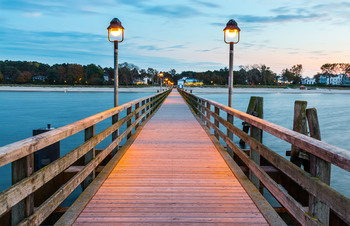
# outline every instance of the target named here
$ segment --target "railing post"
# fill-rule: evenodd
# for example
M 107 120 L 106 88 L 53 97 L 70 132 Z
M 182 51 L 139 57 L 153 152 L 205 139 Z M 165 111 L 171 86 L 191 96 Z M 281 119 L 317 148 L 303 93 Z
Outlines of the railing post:
M 220 127 L 219 122 L 215 117 L 214 122 L 214 123 L 218 130 L 220 130 L 219 125 Z M 219 117 L 220 113 L 220 109 L 219 108 L 215 106 L 215 112 Z M 214 135 L 219 141 L 219 135 L 217 131 L 216 130 L 215 128 L 214 131 Z
M 212 120 L 211 119 L 210 113 L 208 112 L 211 112 L 211 104 L 207 102 L 206 106 L 207 110 L 206 116 L 207 116 L 208 121 Z M 210 126 L 208 122 L 206 122 L 206 126 L 210 129 Z
M 84 159 L 84 165 L 86 165 L 92 160 L 95 158 L 95 147 L 85 154 Z M 95 170 L 93 170 L 93 172 L 89 175 L 86 178 L 83 182 L 82 185 L 83 190 L 85 190 L 93 180 L 95 177 Z M 94 136 L 95 136 L 95 125 L 94 125 L 86 129 L 85 130 L 85 141 L 87 141 Z
M 201 107 L 202 117 L 201 118 L 203 122 L 205 122 L 204 117 L 205 119 L 205 101 L 201 100 Z
M 251 101 L 255 103 L 253 115 L 260 118 L 263 118 L 263 98 L 261 97 L 251 97 Z M 262 130 L 257 128 L 258 127 L 251 126 L 250 136 L 255 139 L 261 143 L 262 143 Z M 256 151 L 254 149 L 250 148 L 250 157 L 256 164 L 260 166 L 260 154 Z M 255 186 L 259 189 L 260 189 L 260 183 L 258 178 L 250 171 L 249 174 L 249 178 Z
M 128 108 L 127 109 L 127 116 L 129 116 L 131 114 L 132 110 L 132 106 Z M 132 122 L 132 118 L 128 120 L 127 123 L 127 128 L 129 128 L 131 126 Z M 127 138 L 128 140 L 131 136 L 132 132 L 131 132 L 127 134 Z
M 114 124 L 118 122 L 119 120 L 119 113 L 112 116 L 112 124 Z M 116 139 L 118 138 L 119 134 L 119 129 L 116 130 L 116 131 L 112 133 L 112 142 Z M 114 156 L 117 152 L 119 149 L 119 145 L 117 145 L 115 149 L 112 152 L 112 156 Z
M 331 163 L 324 161 L 324 160 L 313 155 L 310 155 L 310 171 L 311 175 L 318 178 L 326 184 L 330 186 L 331 168 Z M 318 198 L 311 195 L 309 197 L 309 201 L 310 213 L 322 223 L 325 225 L 329 225 L 330 210 L 328 206 L 317 199 Z M 310 136 L 316 139 L 321 140 L 321 135 L 318 120 L 316 108 L 306 109 L 306 113 L 310 132 Z
M 227 114 L 227 121 L 231 124 L 233 125 L 234 124 L 234 120 L 233 115 L 232 115 L 228 113 Z M 227 145 L 227 151 L 229 155 L 233 158 L 234 154 L 233 150 Z M 227 130 L 227 135 L 229 139 L 233 141 L 233 134 L 228 128 Z
M 12 165 L 12 184 L 15 184 L 25 178 L 31 175 L 34 171 L 34 154 L 31 154 L 18 160 L 13 162 Z M 12 207 L 11 216 L 11 223 L 12 225 L 16 225 L 25 218 L 31 215 L 34 211 L 34 194 L 29 195 L 29 196 Z
M 141 115 L 143 115 L 145 113 L 146 109 L 147 108 L 143 108 Z M 143 107 L 145 104 L 146 103 L 145 100 L 143 100 L 141 106 Z M 145 117 L 143 117 L 141 121 L 142 122 L 146 121 L 145 120 Z
M 135 116 L 135 122 L 140 116 L 140 112 L 138 112 Z M 135 106 L 135 111 L 138 110 L 139 106 L 140 108 L 140 103 L 137 103 Z M 139 125 L 139 123 L 135 125 L 135 129 L 137 129 Z
M 150 98 L 146 99 L 146 103 L 147 105 L 150 101 Z M 149 104 L 146 108 L 147 112 L 150 108 L 150 105 Z M 150 112 L 148 112 L 146 116 L 148 118 L 150 114 Z

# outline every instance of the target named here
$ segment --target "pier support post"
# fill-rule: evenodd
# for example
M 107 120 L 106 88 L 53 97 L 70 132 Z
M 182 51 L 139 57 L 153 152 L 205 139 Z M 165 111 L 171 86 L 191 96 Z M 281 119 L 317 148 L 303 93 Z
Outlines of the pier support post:
M 257 117 L 262 118 L 263 118 L 263 99 L 262 97 L 258 97 L 252 96 L 249 104 L 248 109 L 251 110 L 251 114 Z M 250 135 L 253 138 L 262 143 L 262 130 L 257 128 L 258 127 L 251 126 Z M 260 154 L 255 150 L 251 148 L 250 149 L 250 157 L 256 164 L 260 166 Z M 249 172 L 249 178 L 256 187 L 260 190 L 260 182 L 256 175 L 250 171 Z
M 331 164 L 313 155 L 310 155 L 310 173 L 315 177 L 317 177 L 326 184 L 330 186 L 331 168 Z M 330 211 L 329 207 L 320 201 L 315 197 L 311 195 L 309 197 L 309 201 L 310 213 L 322 223 L 325 225 L 329 225 L 329 221 Z M 321 135 L 318 121 L 317 112 L 315 108 L 311 108 L 306 110 L 307 119 L 310 133 L 310 136 L 316 139 L 321 140 Z
M 18 160 L 13 162 L 12 165 L 12 184 L 15 184 L 25 178 L 31 175 L 34 171 L 34 154 L 31 154 Z M 16 225 L 25 218 L 31 215 L 34 211 L 34 194 L 29 195 L 29 196 L 12 207 L 11 216 L 11 223 L 12 225 Z
M 293 131 L 295 131 L 302 134 L 307 135 L 306 113 L 307 102 L 305 101 L 295 101 L 294 110 Z M 291 156 L 290 161 L 294 163 L 296 165 L 300 167 L 303 165 L 305 171 L 310 172 L 309 155 L 305 152 L 299 148 L 293 145 L 292 144 L 291 152 Z

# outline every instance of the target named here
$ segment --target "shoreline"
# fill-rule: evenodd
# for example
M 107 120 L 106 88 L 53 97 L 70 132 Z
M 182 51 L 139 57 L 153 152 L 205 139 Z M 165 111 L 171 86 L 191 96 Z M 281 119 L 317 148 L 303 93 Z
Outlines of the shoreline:
M 114 92 L 114 88 L 100 87 L 36 87 L 14 86 L 0 86 L 0 92 L 66 92 L 64 93 L 71 92 Z M 333 89 L 317 88 L 313 90 L 304 90 L 288 88 L 287 89 L 277 88 L 233 88 L 233 93 L 272 93 L 307 94 L 315 93 L 320 94 L 350 94 L 350 90 Z M 185 87 L 185 90 L 191 90 L 195 94 L 227 94 L 228 92 L 227 88 L 215 87 L 211 88 L 205 87 L 206 88 L 198 87 Z M 118 92 L 123 93 L 156 93 L 159 89 L 159 87 L 153 87 L 144 87 L 136 88 L 138 87 L 128 88 L 118 88 Z

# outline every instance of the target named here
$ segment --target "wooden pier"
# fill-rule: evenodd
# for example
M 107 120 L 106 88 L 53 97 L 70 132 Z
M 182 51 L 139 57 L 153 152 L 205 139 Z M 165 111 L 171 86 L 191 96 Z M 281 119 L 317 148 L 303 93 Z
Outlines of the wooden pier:
M 153 224 L 157 223 L 165 225 L 176 223 L 188 224 L 195 223 L 199 224 L 210 223 L 234 223 L 238 225 L 249 224 L 269 225 L 265 219 L 233 174 L 204 130 L 177 91 L 173 91 L 155 115 L 144 127 L 134 142 L 75 222 L 74 225 L 98 225 L 128 223 Z
M 0 193 L 0 225 L 168 225 L 172 224 L 179 225 L 284 225 L 289 224 L 312 225 L 343 225 L 350 224 L 350 200 L 329 186 L 331 164 L 335 165 L 343 169 L 347 174 L 350 170 L 350 152 L 320 141 L 316 110 L 307 111 L 311 136 L 315 139 L 301 133 L 278 126 L 262 119 L 262 98 L 253 98 L 249 108 L 253 116 L 181 90 L 166 90 L 155 95 L 132 101 L 123 105 L 62 127 L 0 148 L 0 167 L 12 163 L 13 185 Z M 35 172 L 33 170 L 33 154 L 41 149 L 73 135 L 84 130 L 84 142 L 64 156 Z M 304 170 L 298 164 L 294 164 L 267 147 L 262 140 L 262 130 L 291 144 L 292 150 L 300 150 L 310 160 L 304 159 L 310 167 Z M 65 207 L 60 205 L 79 185 L 84 190 L 71 206 Z M 107 119 L 113 123 L 96 135 L 95 125 Z M 96 145 L 110 136 L 113 140 L 102 150 L 95 150 Z M 271 206 L 265 197 L 267 190 L 271 195 L 281 206 Z M 232 125 L 234 117 L 244 121 L 244 130 Z M 249 149 L 240 147 L 231 140 L 233 135 L 241 139 L 240 144 L 249 144 Z M 126 128 L 121 134 L 117 133 L 124 124 Z M 127 140 L 120 149 L 120 143 Z M 294 159 L 299 157 L 294 151 Z M 305 115 L 304 110 L 298 112 Z

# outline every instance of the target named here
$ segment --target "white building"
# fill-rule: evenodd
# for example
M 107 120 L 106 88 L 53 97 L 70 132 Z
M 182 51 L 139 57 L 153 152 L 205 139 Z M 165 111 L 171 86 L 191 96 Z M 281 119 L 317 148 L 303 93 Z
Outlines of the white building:
M 329 78 L 325 76 L 320 76 L 320 83 L 325 83 L 327 85 L 343 85 L 343 81 L 346 77 L 345 76 L 347 75 L 341 74 L 340 74 L 336 76 L 332 76 Z
M 311 78 L 307 77 L 303 79 L 302 80 L 302 84 L 305 85 L 311 85 L 316 84 L 316 79 L 315 78 Z
M 334 77 L 329 77 L 331 78 L 327 81 L 327 85 L 331 84 L 332 85 L 342 85 L 344 75 L 343 74 L 339 74 L 341 75 L 338 75 Z

